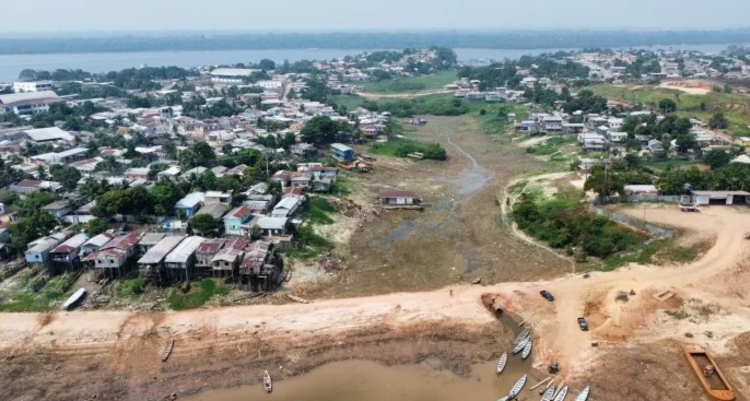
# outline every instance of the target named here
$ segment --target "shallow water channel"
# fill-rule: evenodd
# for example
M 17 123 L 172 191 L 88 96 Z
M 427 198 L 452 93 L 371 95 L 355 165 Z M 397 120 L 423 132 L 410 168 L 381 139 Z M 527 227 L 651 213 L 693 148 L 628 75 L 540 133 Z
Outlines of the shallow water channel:
M 449 371 L 438 371 L 427 366 L 419 365 L 387 367 L 373 362 L 355 360 L 328 364 L 299 377 L 276 382 L 272 394 L 266 394 L 261 384 L 230 389 L 220 389 L 181 399 L 195 401 L 240 401 L 264 399 L 282 401 L 441 401 L 461 401 L 465 400 L 480 401 L 493 401 L 507 394 L 515 382 L 530 369 L 530 362 L 521 360 L 520 356 L 514 356 L 509 358 L 505 371 L 500 375 L 495 374 L 495 361 L 473 366 L 470 377 L 460 377 Z M 520 398 L 537 399 L 536 393 L 527 389 L 537 382 L 530 378 Z

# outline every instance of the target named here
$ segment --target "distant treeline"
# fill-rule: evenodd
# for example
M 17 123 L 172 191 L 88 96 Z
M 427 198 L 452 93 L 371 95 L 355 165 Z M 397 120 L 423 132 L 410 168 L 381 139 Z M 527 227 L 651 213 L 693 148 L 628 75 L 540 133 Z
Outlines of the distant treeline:
M 707 31 L 683 30 L 639 32 L 627 31 L 537 31 L 473 32 L 349 33 L 313 33 L 249 34 L 149 36 L 126 36 L 62 38 L 58 37 L 10 38 L 0 38 L 0 54 L 73 53 L 154 51 L 195 51 L 220 50 L 327 48 L 352 49 L 415 48 L 438 46 L 453 48 L 491 48 L 514 49 L 619 47 L 687 44 L 699 45 L 708 44 L 750 43 L 750 29 L 732 29 Z

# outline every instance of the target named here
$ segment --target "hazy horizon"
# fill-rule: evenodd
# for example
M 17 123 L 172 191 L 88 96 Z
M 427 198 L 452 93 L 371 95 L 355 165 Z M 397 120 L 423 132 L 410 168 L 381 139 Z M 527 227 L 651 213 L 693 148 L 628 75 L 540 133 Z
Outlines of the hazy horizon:
M 364 6 L 349 0 L 322 0 L 318 2 L 303 0 L 288 0 L 283 3 L 240 0 L 215 0 L 208 2 L 193 0 L 135 0 L 110 2 L 106 7 L 99 0 L 37 0 L 31 3 L 7 2 L 3 7 L 5 17 L 0 32 L 21 36 L 52 34 L 68 36 L 78 34 L 100 35 L 115 34 L 196 34 L 277 33 L 356 32 L 482 31 L 489 32 L 527 30 L 575 30 L 586 31 L 619 30 L 635 31 L 732 29 L 750 27 L 745 17 L 750 11 L 750 4 L 729 0 L 715 0 L 711 3 L 695 0 L 630 0 L 605 4 L 591 0 L 528 0 L 522 3 L 484 0 L 474 0 L 470 5 L 448 0 L 380 0 Z

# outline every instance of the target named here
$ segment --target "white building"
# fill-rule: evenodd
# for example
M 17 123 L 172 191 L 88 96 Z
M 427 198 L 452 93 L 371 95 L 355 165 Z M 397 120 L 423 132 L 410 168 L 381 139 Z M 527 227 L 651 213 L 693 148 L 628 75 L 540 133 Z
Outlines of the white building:
M 212 70 L 210 74 L 213 82 L 232 83 L 243 83 L 245 79 L 249 78 L 253 73 L 261 71 L 260 70 L 252 69 L 228 68 L 219 68 Z
M 40 143 L 62 141 L 71 142 L 75 141 L 75 137 L 69 133 L 57 127 L 51 127 L 47 128 L 33 129 L 22 131 L 27 137 L 29 141 L 39 144 Z
M 13 82 L 13 91 L 16 93 L 39 92 L 47 91 L 51 91 L 53 87 L 52 83 L 49 81 L 36 81 L 32 82 Z
M 258 81 L 256 85 L 264 89 L 265 90 L 280 91 L 282 89 L 283 83 L 282 81 L 270 80 L 267 80 L 263 81 Z
M 19 93 L 4 95 L 0 95 L 0 114 L 7 113 L 14 113 L 18 115 L 32 115 L 39 112 L 44 112 L 49 110 L 49 105 L 61 101 L 55 92 L 48 91 L 37 92 Z

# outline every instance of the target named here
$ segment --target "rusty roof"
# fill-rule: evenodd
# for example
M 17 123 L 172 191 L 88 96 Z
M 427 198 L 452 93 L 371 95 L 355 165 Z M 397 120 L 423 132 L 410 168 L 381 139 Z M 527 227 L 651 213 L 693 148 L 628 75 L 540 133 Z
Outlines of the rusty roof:
M 240 250 L 244 250 L 247 245 L 247 241 L 242 238 L 238 237 L 226 241 L 225 248 L 231 248 Z
M 381 190 L 378 195 L 378 198 L 413 198 L 417 195 L 412 191 L 406 190 L 389 189 L 387 190 Z
M 223 247 L 225 243 L 223 239 L 211 239 L 203 242 L 198 248 L 197 253 L 210 253 L 212 254 L 217 252 Z
M 252 213 L 252 209 L 251 208 L 246 206 L 242 206 L 232 211 L 232 216 L 238 218 L 242 219 L 246 217 L 248 215 Z
M 124 235 L 116 237 L 108 242 L 103 246 L 99 249 L 102 250 L 111 249 L 116 248 L 124 250 L 129 250 L 139 242 L 139 237 L 136 235 L 131 233 L 131 234 Z

